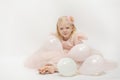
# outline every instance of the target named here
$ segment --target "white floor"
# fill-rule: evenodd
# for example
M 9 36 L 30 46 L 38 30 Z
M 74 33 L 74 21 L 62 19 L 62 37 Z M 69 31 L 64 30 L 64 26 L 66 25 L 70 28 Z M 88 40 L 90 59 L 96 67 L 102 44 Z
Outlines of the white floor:
M 1 56 L 0 59 L 0 80 L 120 80 L 120 67 L 119 67 L 116 69 L 101 76 L 91 76 L 79 75 L 71 77 L 64 77 L 60 76 L 57 72 L 56 74 L 42 75 L 38 74 L 38 72 L 30 69 L 25 68 L 23 64 L 23 63 L 26 58 L 25 56 L 20 57 L 16 56 Z

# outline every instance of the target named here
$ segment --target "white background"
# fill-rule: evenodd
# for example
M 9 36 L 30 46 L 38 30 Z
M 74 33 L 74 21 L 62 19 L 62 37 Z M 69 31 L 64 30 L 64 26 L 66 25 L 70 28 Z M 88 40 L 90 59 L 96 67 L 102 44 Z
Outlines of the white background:
M 72 15 L 75 19 L 75 24 L 78 29 L 88 35 L 88 39 L 87 43 L 92 47 L 96 49 L 101 51 L 104 56 L 109 59 L 119 62 L 120 54 L 120 4 L 120 0 L 0 0 L 0 70 L 1 80 L 9 80 L 7 79 L 16 80 L 40 80 L 40 78 L 36 77 L 34 73 L 25 72 L 24 68 L 22 67 L 23 63 L 23 58 L 20 57 L 23 56 L 28 56 L 33 53 L 40 48 L 41 44 L 44 40 L 47 35 L 51 32 L 55 32 L 56 28 L 56 24 L 58 17 L 62 16 L 66 16 Z M 109 80 L 113 78 L 114 79 L 119 80 L 117 75 L 116 74 L 119 74 L 118 69 L 117 71 L 114 76 L 113 73 L 110 75 L 106 76 Z M 104 78 L 103 76 L 102 78 L 97 80 L 103 80 Z M 94 80 L 97 78 L 92 78 L 92 80 Z M 74 79 L 72 78 L 68 78 L 72 80 Z
M 113 58 L 116 60 L 119 55 L 120 49 L 119 51 L 120 43 L 120 39 L 119 34 L 120 34 L 119 30 L 120 24 L 120 1 L 118 0 L 0 0 L 0 55 L 6 55 L 4 56 L 14 55 L 18 56 L 22 55 L 31 54 L 38 49 L 39 49 L 42 42 L 45 38 L 50 32 L 54 32 L 56 28 L 56 23 L 59 16 L 70 15 L 74 17 L 75 19 L 75 24 L 78 29 L 88 35 L 88 44 L 93 47 L 101 51 L 106 57 Z

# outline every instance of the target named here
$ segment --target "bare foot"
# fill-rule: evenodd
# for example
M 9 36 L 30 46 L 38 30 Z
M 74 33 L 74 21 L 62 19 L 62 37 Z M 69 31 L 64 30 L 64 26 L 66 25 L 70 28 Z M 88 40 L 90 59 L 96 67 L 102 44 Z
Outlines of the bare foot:
M 57 72 L 57 68 L 55 67 L 51 64 L 46 64 L 46 65 L 42 67 L 38 70 L 40 74 L 52 74 L 56 72 Z
M 46 72 L 46 66 L 44 66 L 39 69 L 38 70 L 40 74 L 46 74 L 47 70 Z

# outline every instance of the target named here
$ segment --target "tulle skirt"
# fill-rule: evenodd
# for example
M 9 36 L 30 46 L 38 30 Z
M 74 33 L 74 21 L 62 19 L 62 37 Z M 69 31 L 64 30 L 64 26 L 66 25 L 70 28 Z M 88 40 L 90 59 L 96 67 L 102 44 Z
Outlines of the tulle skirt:
M 99 73 L 111 70 L 117 67 L 117 64 L 113 62 L 109 61 L 104 58 L 100 52 L 87 46 L 88 45 L 81 43 L 83 44 L 79 44 L 75 46 L 69 51 L 66 54 L 62 48 L 62 46 L 58 39 L 51 37 L 49 37 L 53 39 L 54 40 L 48 39 L 48 40 L 45 45 L 44 45 L 42 49 L 39 50 L 29 57 L 28 58 L 25 62 L 25 66 L 29 68 L 36 69 L 38 69 L 43 66 L 47 64 L 52 64 L 57 67 L 57 63 L 58 63 L 60 59 L 67 57 L 72 58 L 76 63 L 78 67 L 78 71 L 82 74 L 92 74 Z
M 93 74 L 88 72 L 92 72 L 90 71 L 91 69 L 93 73 L 95 69 L 95 73 L 97 68 L 97 71 L 103 72 L 104 70 L 104 72 L 109 71 L 117 67 L 117 64 L 115 62 L 109 61 L 105 59 L 104 58 L 99 51 L 98 51 L 94 49 L 90 49 L 91 51 L 90 50 L 90 55 L 86 57 L 86 58 L 83 62 L 83 59 L 81 62 L 81 58 L 79 61 L 79 59 L 75 59 L 77 58 L 75 54 L 75 57 L 73 54 L 71 58 L 71 54 L 70 56 L 69 53 L 64 53 L 60 51 L 40 51 L 40 50 L 28 57 L 26 61 L 25 62 L 25 67 L 31 68 L 32 69 L 36 69 L 36 70 L 43 66 L 47 64 L 52 64 L 56 67 L 57 67 L 57 63 L 58 63 L 60 59 L 68 57 L 73 59 L 76 63 L 78 67 L 79 72 L 83 74 Z

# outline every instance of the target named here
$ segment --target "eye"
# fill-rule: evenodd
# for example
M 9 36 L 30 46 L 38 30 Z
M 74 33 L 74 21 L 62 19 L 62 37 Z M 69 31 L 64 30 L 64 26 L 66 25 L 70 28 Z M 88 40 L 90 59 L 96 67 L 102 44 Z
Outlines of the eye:
M 69 27 L 66 27 L 66 29 L 69 29 Z
M 60 30 L 63 30 L 63 28 L 60 28 Z

